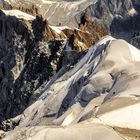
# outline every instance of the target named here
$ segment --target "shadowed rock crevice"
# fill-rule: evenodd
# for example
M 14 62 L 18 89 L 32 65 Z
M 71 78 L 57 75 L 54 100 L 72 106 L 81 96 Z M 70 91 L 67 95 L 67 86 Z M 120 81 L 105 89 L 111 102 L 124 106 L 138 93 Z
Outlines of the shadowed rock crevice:
M 61 54 L 63 41 L 59 40 L 54 41 L 52 40 L 53 46 L 57 50 L 52 50 L 47 43 L 48 42 L 43 42 L 45 30 L 46 26 L 48 26 L 43 19 L 37 19 L 32 22 L 21 19 L 17 19 L 16 17 L 12 16 L 6 16 L 1 10 L 0 12 L 0 51 L 0 81 L 1 85 L 0 86 L 0 96 L 1 94 L 0 103 L 0 122 L 16 116 L 22 113 L 23 111 L 28 105 L 30 101 L 30 98 L 34 93 L 43 83 L 48 81 L 53 74 L 57 71 L 57 63 Z M 52 39 L 48 36 L 47 37 L 48 41 Z M 35 98 L 32 98 L 32 101 L 36 100 L 36 95 Z M 37 28 L 38 32 L 35 30 Z M 38 28 L 41 27 L 41 30 Z M 30 28 L 33 27 L 33 29 Z M 56 64 L 56 69 L 55 67 Z
M 113 36 L 117 38 L 118 38 L 122 37 L 121 38 L 126 40 L 132 44 L 133 45 L 135 45 L 135 47 L 140 48 L 139 43 L 140 29 L 139 25 L 140 23 L 140 15 L 133 15 L 135 16 L 130 16 L 126 18 L 117 17 L 115 18 L 114 19 L 111 24 L 110 27 L 110 31 L 112 35 Z

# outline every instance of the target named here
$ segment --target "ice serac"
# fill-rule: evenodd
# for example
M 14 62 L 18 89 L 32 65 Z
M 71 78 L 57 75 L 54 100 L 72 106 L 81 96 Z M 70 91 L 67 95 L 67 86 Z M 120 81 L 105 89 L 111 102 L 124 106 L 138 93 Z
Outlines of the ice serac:
M 67 67 L 62 67 L 57 74 L 53 76 L 51 80 L 44 86 L 44 91 L 40 97 L 21 114 L 19 124 L 14 131 L 9 132 L 3 140 L 11 140 L 15 139 L 15 135 L 18 135 L 17 139 L 22 138 L 21 134 L 31 139 L 34 140 L 40 137 L 44 140 L 49 139 L 63 139 L 69 136 L 69 139 L 72 139 L 74 135 L 78 139 L 82 139 L 89 138 L 94 140 L 95 137 L 100 140 L 105 139 L 111 139 L 120 140 L 126 138 L 137 138 L 140 130 L 139 121 L 140 111 L 139 113 L 140 102 L 139 93 L 140 87 L 139 89 L 140 75 L 139 71 L 140 65 L 140 51 L 130 44 L 123 40 L 113 38 L 110 36 L 106 36 L 90 48 L 83 58 L 69 70 L 65 68 Z M 31 130 L 33 134 L 29 136 Z M 113 127 L 115 129 L 110 129 Z M 86 132 L 87 132 L 88 130 L 88 136 Z M 104 134 L 104 137 L 101 135 Z

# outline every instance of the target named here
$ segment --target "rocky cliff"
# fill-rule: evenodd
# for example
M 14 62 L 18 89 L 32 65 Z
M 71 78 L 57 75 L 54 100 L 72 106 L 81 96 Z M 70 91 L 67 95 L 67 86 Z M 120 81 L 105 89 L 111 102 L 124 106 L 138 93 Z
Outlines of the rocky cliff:
M 1 43 L 0 64 L 0 82 L 1 84 L 0 89 L 2 98 L 0 99 L 1 103 L 0 108 L 1 112 L 0 117 L 0 121 L 2 122 L 8 119 L 16 116 L 23 112 L 23 110 L 39 96 L 43 89 L 42 85 L 48 81 L 62 66 L 72 65 L 76 63 L 83 55 L 82 51 L 86 51 L 90 47 L 91 43 L 95 43 L 102 36 L 106 35 L 106 32 L 96 34 L 96 30 L 86 34 L 86 31 L 77 29 L 73 30 L 69 28 L 60 28 L 48 25 L 50 24 L 40 16 L 33 17 L 33 16 L 24 13 L 17 10 L 12 10 L 8 11 L 4 10 L 6 11 L 1 11 L 0 24 L 1 29 L 0 33 L 1 35 L 0 39 Z M 85 41 L 87 37 L 93 38 L 90 43 Z M 6 127 L 5 124 L 1 124 L 2 126 Z M 95 39 L 93 37 L 99 37 Z M 9 129 L 8 127 L 3 129 Z M 69 39 L 66 38 L 69 37 Z M 82 45 L 85 44 L 85 46 Z
M 29 102 L 29 98 L 37 88 L 51 77 L 56 70 L 55 68 L 54 70 L 51 58 L 53 54 L 55 60 L 59 58 L 59 51 L 61 52 L 62 41 L 61 40 L 49 42 L 58 47 L 57 48 L 52 55 L 51 53 L 51 49 L 49 45 L 41 40 L 44 38 L 43 33 L 45 27 L 43 21 L 38 19 L 38 18 L 32 21 L 23 20 L 23 19 L 20 20 L 14 16 L 7 16 L 0 10 L 0 29 L 1 27 L 0 36 L 1 45 L 0 50 L 0 84 L 1 82 L 0 90 L 1 96 L 4 96 L 0 100 L 0 121 L 4 120 L 16 115 L 20 114 L 25 108 Z M 48 41 L 51 36 L 47 36 Z M 36 30 L 41 31 L 36 33 Z M 31 31 L 32 28 L 32 33 Z

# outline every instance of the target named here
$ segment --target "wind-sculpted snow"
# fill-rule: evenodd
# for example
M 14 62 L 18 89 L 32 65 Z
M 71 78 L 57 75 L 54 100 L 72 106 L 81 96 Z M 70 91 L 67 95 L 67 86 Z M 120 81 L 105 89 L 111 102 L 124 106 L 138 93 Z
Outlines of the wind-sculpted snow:
M 32 104 L 17 118 L 13 118 L 13 122 L 18 120 L 19 124 L 14 131 L 9 132 L 3 140 L 16 140 L 15 135 L 18 135 L 17 139 L 22 138 L 21 133 L 24 132 L 24 139 L 29 138 L 32 140 L 34 140 L 39 137 L 43 140 L 54 139 L 65 139 L 68 135 L 71 140 L 73 135 L 67 133 L 70 131 L 75 134 L 75 138 L 80 139 L 88 138 L 86 131 L 90 133 L 92 140 L 96 137 L 100 140 L 104 138 L 110 140 L 115 139 L 119 140 L 123 138 L 136 138 L 140 130 L 139 121 L 139 102 L 140 104 L 139 95 L 139 89 L 140 75 L 139 71 L 140 65 L 140 51 L 125 41 L 123 40 L 117 40 L 109 36 L 106 36 L 101 40 L 91 47 L 85 55 L 72 68 L 67 65 L 61 68 L 57 74 L 53 76 L 51 80 L 47 84 L 43 86 L 44 91 L 40 97 Z M 110 138 L 105 137 L 101 136 L 102 134 L 110 136 Z M 33 135 L 28 135 L 32 129 Z M 96 134 L 94 134 L 96 125 Z M 113 131 L 110 127 L 114 127 Z M 117 135 L 118 131 L 121 134 Z M 57 136 L 53 134 L 56 132 Z M 133 132 L 129 132 L 130 129 Z M 65 44 L 69 45 L 69 43 Z M 68 48 L 68 46 L 64 47 Z M 72 53 L 71 51 L 68 53 Z M 38 132 L 35 134 L 34 132 Z
M 49 86 L 46 85 L 45 91 L 41 96 L 37 102 L 36 102 L 32 105 L 24 112 L 25 118 L 22 122 L 21 120 L 21 125 L 25 125 L 26 126 L 31 125 L 35 125 L 44 121 L 48 124 L 52 124 L 54 122 L 50 121 L 50 119 L 52 120 L 62 115 L 63 111 L 64 112 L 71 106 L 79 100 L 82 107 L 83 106 L 84 107 L 93 98 L 100 95 L 101 94 L 97 92 L 99 91 L 94 91 L 94 88 L 92 94 L 87 95 L 89 99 L 85 100 L 84 99 L 80 99 L 82 96 L 82 92 L 83 88 L 86 88 L 86 86 L 96 71 L 97 71 L 104 56 L 107 45 L 107 41 L 109 41 L 113 39 L 113 38 L 108 37 L 107 39 L 105 38 L 102 42 L 98 43 L 88 51 L 88 52 L 71 70 L 64 73 L 60 78 L 55 76 L 55 80 L 48 82 Z M 32 106 L 34 108 L 35 106 L 35 109 L 31 110 Z M 62 72 L 63 68 L 59 70 Z M 28 114 L 30 111 L 30 117 Z M 79 95 L 79 99 L 78 98 Z

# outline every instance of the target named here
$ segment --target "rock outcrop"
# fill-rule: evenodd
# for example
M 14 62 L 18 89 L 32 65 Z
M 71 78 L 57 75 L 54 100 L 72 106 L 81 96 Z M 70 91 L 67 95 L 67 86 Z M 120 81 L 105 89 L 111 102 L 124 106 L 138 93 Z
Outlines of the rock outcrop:
M 49 29 L 48 25 L 43 21 L 38 19 L 38 18 L 32 21 L 24 19 L 19 19 L 14 16 L 7 16 L 0 10 L 0 40 L 1 44 L 0 49 L 0 93 L 2 98 L 0 98 L 0 120 L 1 122 L 6 119 L 13 117 L 21 113 L 29 103 L 30 97 L 38 87 L 39 87 L 45 82 L 50 79 L 51 76 L 56 72 L 57 68 L 54 68 L 54 61 L 58 61 L 61 54 L 63 44 L 63 40 L 52 40 L 52 35 L 54 39 L 56 32 L 52 31 L 54 34 L 49 34 L 49 32 L 44 36 L 45 29 Z M 48 44 L 43 41 L 47 37 Z
M 79 29 L 67 29 L 67 28 L 62 31 L 64 32 L 66 36 L 70 36 L 73 35 L 73 40 L 75 48 L 78 52 L 80 52 L 88 49 L 99 40 L 104 36 L 108 35 L 109 34 L 107 30 L 108 29 L 106 29 L 100 25 L 99 25 L 94 22 L 90 22 L 86 21 L 85 23 L 81 23 L 79 26 Z

